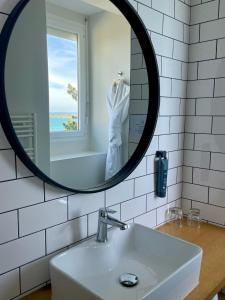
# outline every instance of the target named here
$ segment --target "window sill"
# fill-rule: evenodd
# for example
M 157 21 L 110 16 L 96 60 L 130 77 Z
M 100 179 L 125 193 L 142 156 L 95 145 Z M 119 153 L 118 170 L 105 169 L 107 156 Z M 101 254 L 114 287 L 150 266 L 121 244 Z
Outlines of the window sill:
M 65 160 L 80 158 L 95 156 L 106 155 L 106 153 L 100 152 L 90 151 L 86 151 L 88 152 L 84 152 L 72 154 L 60 155 L 52 156 L 51 158 L 51 162 Z

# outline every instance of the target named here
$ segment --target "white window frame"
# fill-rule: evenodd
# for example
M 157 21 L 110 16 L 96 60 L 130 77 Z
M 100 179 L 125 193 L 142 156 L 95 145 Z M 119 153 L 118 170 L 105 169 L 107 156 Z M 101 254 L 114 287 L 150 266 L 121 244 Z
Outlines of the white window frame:
M 47 32 L 61 32 L 65 32 L 65 37 L 67 33 L 71 38 L 70 34 L 73 35 L 78 35 L 78 80 L 79 102 L 78 106 L 79 108 L 79 122 L 80 130 L 76 131 L 66 132 L 68 131 L 54 132 L 50 132 L 50 139 L 64 142 L 66 138 L 66 140 L 71 140 L 77 137 L 85 137 L 87 134 L 87 120 L 86 111 L 88 99 L 87 100 L 88 95 L 87 90 L 87 71 L 88 67 L 87 62 L 87 34 L 86 25 L 79 23 L 75 21 L 65 19 L 61 17 L 48 13 L 47 14 Z

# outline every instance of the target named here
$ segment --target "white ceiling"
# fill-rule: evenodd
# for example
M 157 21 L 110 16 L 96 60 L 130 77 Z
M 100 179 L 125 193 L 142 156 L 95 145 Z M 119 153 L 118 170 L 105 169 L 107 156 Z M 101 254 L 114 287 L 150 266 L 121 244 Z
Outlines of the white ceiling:
M 110 0 L 83 0 L 83 2 L 85 2 L 101 9 L 104 10 L 117 14 L 121 14 L 121 13 L 116 7 Z
M 119 14 L 118 13 L 118 11 L 114 5 L 108 0 L 47 0 L 47 2 L 51 3 L 64 8 L 86 15 L 91 15 L 100 12 L 104 10 Z

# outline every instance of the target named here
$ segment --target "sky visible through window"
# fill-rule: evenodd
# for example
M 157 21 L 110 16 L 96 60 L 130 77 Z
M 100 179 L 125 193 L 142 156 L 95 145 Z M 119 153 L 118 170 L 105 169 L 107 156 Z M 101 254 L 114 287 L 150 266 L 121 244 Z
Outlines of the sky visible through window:
M 73 123 L 78 123 L 78 101 L 75 101 L 71 95 L 67 92 L 69 84 L 77 89 L 78 87 L 78 72 L 77 68 L 78 64 L 78 48 L 77 41 L 56 36 L 49 34 L 47 35 L 48 53 L 48 62 L 49 84 L 49 103 L 50 125 L 50 132 L 69 131 L 78 130 L 78 125 Z M 68 125 L 66 128 L 65 124 Z

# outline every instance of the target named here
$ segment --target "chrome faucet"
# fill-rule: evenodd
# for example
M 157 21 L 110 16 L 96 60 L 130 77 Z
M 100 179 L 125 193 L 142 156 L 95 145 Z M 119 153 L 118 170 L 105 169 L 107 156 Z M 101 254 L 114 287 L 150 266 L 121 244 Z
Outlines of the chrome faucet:
M 103 243 L 107 242 L 107 225 L 111 225 L 120 228 L 121 230 L 125 230 L 129 227 L 128 226 L 126 223 L 119 221 L 121 220 L 116 219 L 109 215 L 109 214 L 113 214 L 117 212 L 113 210 L 105 208 L 102 208 L 100 209 L 99 210 L 98 228 L 97 235 L 97 239 L 96 237 L 97 242 L 99 242 Z

